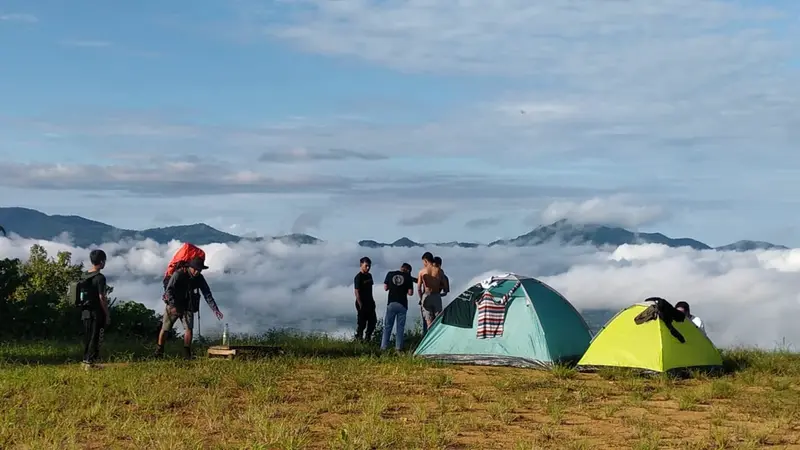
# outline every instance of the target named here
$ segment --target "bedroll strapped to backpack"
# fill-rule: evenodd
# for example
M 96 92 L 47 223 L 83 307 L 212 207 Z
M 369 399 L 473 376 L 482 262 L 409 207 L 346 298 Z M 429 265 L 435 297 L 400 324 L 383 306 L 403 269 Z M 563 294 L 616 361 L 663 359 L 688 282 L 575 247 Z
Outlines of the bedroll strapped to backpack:
M 197 246 L 187 242 L 182 245 L 174 255 L 168 266 L 163 279 L 163 285 L 165 289 L 169 280 L 177 268 L 185 267 L 191 259 L 199 257 L 205 261 L 205 252 Z

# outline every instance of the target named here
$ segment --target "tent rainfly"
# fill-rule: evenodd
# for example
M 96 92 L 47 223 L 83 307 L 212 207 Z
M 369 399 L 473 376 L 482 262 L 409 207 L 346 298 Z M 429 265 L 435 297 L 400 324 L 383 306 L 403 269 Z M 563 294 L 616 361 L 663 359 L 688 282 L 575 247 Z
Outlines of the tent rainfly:
M 712 369 L 721 367 L 723 362 L 720 352 L 703 332 L 665 300 L 657 297 L 652 297 L 641 303 L 637 303 L 622 310 L 616 315 L 597 333 L 588 349 L 578 363 L 578 369 L 593 369 L 603 367 L 616 367 L 640 369 L 649 372 L 669 372 L 690 369 Z
M 585 321 L 575 308 L 559 293 L 539 280 L 529 277 L 509 273 L 495 276 L 470 287 L 453 300 L 435 320 L 415 352 L 416 356 L 447 362 L 486 365 L 501 365 L 537 368 L 549 368 L 556 364 L 576 363 L 587 349 L 591 339 L 591 333 Z

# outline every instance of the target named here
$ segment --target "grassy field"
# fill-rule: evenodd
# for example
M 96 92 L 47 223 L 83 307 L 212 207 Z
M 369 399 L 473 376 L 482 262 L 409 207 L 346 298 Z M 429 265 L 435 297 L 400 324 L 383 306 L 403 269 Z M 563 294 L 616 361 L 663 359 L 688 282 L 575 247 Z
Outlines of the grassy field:
M 212 360 L 202 357 L 190 362 L 177 359 L 149 360 L 152 344 L 108 343 L 103 351 L 109 362 L 101 368 L 85 372 L 75 361 L 79 346 L 47 342 L 0 344 L 0 449 L 114 449 L 298 449 L 302 448 L 347 449 L 543 448 L 588 449 L 626 448 L 650 449 L 800 448 L 800 356 L 786 352 L 729 351 L 725 355 L 729 374 L 716 378 L 697 376 L 683 380 L 666 377 L 645 378 L 621 371 L 581 374 L 565 367 L 549 372 L 507 368 L 439 365 L 405 355 L 379 354 L 374 347 L 320 338 L 273 335 L 266 338 L 270 345 L 281 345 L 286 354 L 247 361 Z M 167 350 L 178 356 L 179 346 Z

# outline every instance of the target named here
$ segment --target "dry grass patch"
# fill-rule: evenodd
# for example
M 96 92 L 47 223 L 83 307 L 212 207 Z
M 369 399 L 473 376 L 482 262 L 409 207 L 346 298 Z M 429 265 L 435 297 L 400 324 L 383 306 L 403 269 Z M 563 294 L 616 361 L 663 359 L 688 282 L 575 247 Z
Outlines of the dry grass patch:
M 376 356 L 362 346 L 327 342 L 303 342 L 306 353 L 291 349 L 283 356 L 246 361 L 180 360 L 151 361 L 124 356 L 127 362 L 87 373 L 74 364 L 24 365 L 12 361 L 0 363 L 0 448 L 131 448 L 389 449 L 404 448 L 688 448 L 695 449 L 789 447 L 800 442 L 800 359 L 788 353 L 735 352 L 726 359 L 734 372 L 719 378 L 697 373 L 687 380 L 666 376 L 645 377 L 626 370 L 603 370 L 596 374 L 577 373 L 565 366 L 550 372 L 498 367 L 444 366 L 406 356 Z M 31 353 L 33 349 L 5 347 L 0 350 Z

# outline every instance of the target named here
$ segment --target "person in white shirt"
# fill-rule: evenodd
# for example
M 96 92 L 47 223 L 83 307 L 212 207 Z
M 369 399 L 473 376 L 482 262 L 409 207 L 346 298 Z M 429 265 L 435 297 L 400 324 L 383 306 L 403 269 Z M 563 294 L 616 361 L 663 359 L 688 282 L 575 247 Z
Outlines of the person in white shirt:
M 699 328 L 704 334 L 706 334 L 703 322 L 699 317 L 691 315 L 690 311 L 690 307 L 688 303 L 684 301 L 679 301 L 681 302 L 676 303 L 675 308 L 680 311 L 683 312 L 686 317 L 691 320 L 693 324 Z

